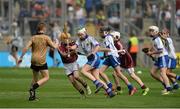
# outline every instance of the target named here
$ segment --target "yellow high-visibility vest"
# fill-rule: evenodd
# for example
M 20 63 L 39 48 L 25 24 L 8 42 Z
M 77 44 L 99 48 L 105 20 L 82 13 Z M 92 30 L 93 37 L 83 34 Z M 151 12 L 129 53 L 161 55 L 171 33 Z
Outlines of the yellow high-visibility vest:
M 134 36 L 129 39 L 131 43 L 130 52 L 131 53 L 137 53 L 138 51 L 138 38 Z

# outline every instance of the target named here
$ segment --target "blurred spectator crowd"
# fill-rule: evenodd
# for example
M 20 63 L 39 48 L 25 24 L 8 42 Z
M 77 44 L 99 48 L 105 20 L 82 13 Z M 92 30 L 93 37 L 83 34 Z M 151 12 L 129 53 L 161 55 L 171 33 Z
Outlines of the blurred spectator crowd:
M 48 34 L 52 40 L 56 39 L 63 30 L 63 26 L 66 21 L 68 24 L 68 32 L 72 35 L 70 36 L 75 36 L 78 28 L 84 26 L 87 28 L 88 33 L 94 36 L 98 36 L 98 30 L 100 26 L 107 25 L 111 26 L 115 30 L 122 32 L 121 33 L 122 36 L 137 36 L 140 40 L 140 36 L 145 36 L 146 31 L 149 25 L 156 25 L 161 28 L 165 28 L 172 31 L 172 23 L 174 23 L 175 32 L 176 32 L 175 36 L 180 36 L 180 0 L 0 0 L 0 39 L 4 40 L 4 36 L 11 36 L 11 38 L 7 37 L 4 42 L 10 45 L 11 55 L 17 60 L 17 52 L 19 48 L 23 47 L 24 40 L 27 36 L 31 36 L 36 33 L 36 27 L 39 22 L 46 22 L 48 29 Z M 50 56 L 54 61 L 54 66 L 58 66 L 60 62 L 53 56 L 56 51 L 50 50 Z M 124 28 L 124 31 L 120 31 L 122 29 L 120 28 Z M 171 19 L 175 17 L 174 21 Z M 0 43 L 0 51 L 1 49 L 1 45 Z
M 109 25 L 119 31 L 122 15 L 120 12 L 120 6 L 121 2 L 125 1 L 125 7 L 123 15 L 124 19 L 125 17 L 125 22 L 129 22 L 132 26 L 131 25 L 130 31 L 127 31 L 128 33 L 133 32 L 134 26 L 140 30 L 145 29 L 143 20 L 147 18 L 152 20 L 155 25 L 159 25 L 160 27 L 169 29 L 170 31 L 171 19 L 172 15 L 171 14 L 172 9 L 171 0 L 14 0 L 13 5 L 13 13 L 12 11 L 13 22 L 17 22 L 20 32 L 21 36 L 25 35 L 26 28 L 25 19 L 28 19 L 28 24 L 31 35 L 36 33 L 35 29 L 38 23 L 38 22 L 45 21 L 48 25 L 53 23 L 59 25 L 60 28 L 63 23 L 62 21 L 63 17 L 67 16 L 65 20 L 68 22 L 69 27 L 69 31 L 71 34 L 75 34 L 75 29 L 79 26 L 83 26 L 90 23 L 96 28 L 103 25 Z M 9 16 L 9 0 L 0 0 L 1 8 L 0 15 L 0 21 L 3 22 L 3 19 Z M 177 29 L 177 34 L 178 32 L 180 36 L 180 0 L 176 0 L 176 21 L 175 21 Z M 1 33 L 8 28 L 6 24 L 2 23 L 0 30 Z M 2 14 L 2 8 L 4 8 L 4 12 Z M 66 4 L 65 8 L 62 7 Z M 136 33 L 139 31 L 135 31 L 135 35 Z

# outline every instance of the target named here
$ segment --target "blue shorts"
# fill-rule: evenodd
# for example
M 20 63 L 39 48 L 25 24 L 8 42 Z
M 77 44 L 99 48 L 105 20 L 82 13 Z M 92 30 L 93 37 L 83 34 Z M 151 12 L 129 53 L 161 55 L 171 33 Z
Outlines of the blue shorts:
M 100 64 L 100 58 L 98 54 L 95 54 L 92 58 L 88 58 L 88 62 L 85 64 L 87 64 L 96 69 L 99 68 Z
M 156 58 L 158 59 L 156 60 L 154 65 L 158 67 L 159 68 L 169 67 L 168 66 L 168 62 L 169 58 L 168 55 L 166 55 L 164 56 Z
M 168 67 L 166 68 L 175 69 L 176 67 L 176 63 L 177 65 L 176 60 L 176 59 L 169 57 Z
M 103 65 L 112 66 L 114 68 L 118 66 L 119 64 L 120 66 L 120 62 L 118 58 L 119 57 L 116 57 L 111 55 L 107 57 L 103 63 Z

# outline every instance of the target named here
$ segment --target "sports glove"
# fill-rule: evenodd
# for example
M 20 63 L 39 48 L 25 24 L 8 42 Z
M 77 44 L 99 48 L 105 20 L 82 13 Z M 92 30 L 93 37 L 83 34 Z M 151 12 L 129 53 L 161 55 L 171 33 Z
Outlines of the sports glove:
M 91 55 L 87 56 L 87 59 L 90 60 L 94 60 L 95 56 L 94 54 L 89 54 Z
M 149 52 L 149 48 L 143 48 L 142 51 L 147 54 Z
M 149 52 L 149 48 L 143 48 L 142 51 L 143 52 L 146 54 Z M 147 55 L 154 61 L 157 59 L 151 55 Z

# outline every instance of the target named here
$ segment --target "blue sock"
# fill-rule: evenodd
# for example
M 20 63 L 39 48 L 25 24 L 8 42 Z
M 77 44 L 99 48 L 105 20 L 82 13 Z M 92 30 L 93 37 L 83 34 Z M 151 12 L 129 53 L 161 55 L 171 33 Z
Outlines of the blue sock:
M 92 82 L 97 86 L 99 83 L 99 82 L 100 81 L 96 80 Z
M 110 88 L 112 88 L 112 86 L 113 86 L 111 82 L 110 82 L 106 85 Z
M 132 84 L 128 84 L 127 86 L 129 90 L 132 90 L 133 88 Z
M 167 91 L 171 91 L 173 89 L 170 87 L 166 87 Z
M 176 82 L 174 82 L 173 85 L 173 89 L 179 89 L 179 84 Z
M 179 84 L 177 82 L 173 82 L 173 86 Z
M 107 88 L 106 91 L 108 93 L 112 92 L 111 88 Z
M 178 74 L 176 77 L 176 80 L 180 80 L 180 76 Z

